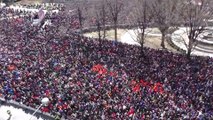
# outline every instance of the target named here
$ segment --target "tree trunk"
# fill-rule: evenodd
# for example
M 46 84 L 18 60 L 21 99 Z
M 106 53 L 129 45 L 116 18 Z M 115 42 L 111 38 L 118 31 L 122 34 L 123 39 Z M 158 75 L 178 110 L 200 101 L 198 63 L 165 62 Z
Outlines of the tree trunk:
M 140 47 L 141 57 L 144 57 L 144 51 L 143 46 Z
M 193 45 L 192 43 L 193 39 L 192 41 L 191 36 L 188 37 L 189 39 L 187 51 L 187 58 L 190 59 Z
M 105 24 L 103 27 L 103 39 L 107 38 L 106 37 L 106 33 Z
M 99 41 L 101 41 L 101 29 L 100 24 L 101 23 L 97 22 L 98 35 Z
M 83 26 L 83 22 L 82 24 L 83 20 L 82 15 L 82 10 L 81 12 L 80 8 L 78 8 L 78 16 L 80 27 L 80 31 L 82 34 Z
M 187 58 L 190 59 L 191 55 L 191 51 L 192 53 L 191 49 L 188 49 L 187 52 Z
M 143 58 L 144 54 L 144 50 L 143 52 L 144 47 L 145 33 L 145 29 L 144 26 L 141 30 L 142 32 L 140 38 L 141 51 L 141 55 Z
M 103 32 L 103 39 L 107 38 L 106 37 L 106 12 L 105 3 L 103 3 L 102 8 L 102 19 L 101 17 L 102 21 L 102 25 L 104 27 L 102 28 Z
M 99 20 L 96 20 L 96 23 L 98 35 L 98 41 L 99 49 L 101 52 L 101 43 L 102 45 L 101 40 L 101 24 Z
M 114 26 L 114 31 L 115 33 L 114 32 L 115 36 L 115 41 L 117 41 L 117 22 Z
M 165 31 L 162 32 L 162 37 L 161 46 L 164 50 L 165 48 L 165 38 L 166 34 L 165 36 Z

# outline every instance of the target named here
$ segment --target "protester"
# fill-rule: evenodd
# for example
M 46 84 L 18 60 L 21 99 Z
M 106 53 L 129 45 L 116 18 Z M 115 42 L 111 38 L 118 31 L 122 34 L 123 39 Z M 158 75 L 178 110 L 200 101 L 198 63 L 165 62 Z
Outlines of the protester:
M 47 19 L 51 19 L 53 25 L 47 25 L 43 28 L 30 25 L 30 17 L 23 17 L 23 22 L 18 22 L 8 18 L 1 25 L 8 29 L 1 29 L 2 38 L 0 40 L 1 50 L 0 54 L 1 58 L 0 65 L 0 96 L 9 100 L 13 100 L 37 109 L 40 104 L 40 100 L 45 97 L 50 98 L 50 104 L 41 108 L 42 112 L 48 112 L 54 115 L 59 115 L 69 119 L 133 119 L 137 120 L 150 119 L 209 119 L 213 118 L 213 97 L 212 93 L 213 65 L 213 58 L 194 57 L 190 60 L 183 55 L 177 54 L 162 50 L 156 50 L 148 48 L 144 48 L 145 57 L 141 59 L 140 47 L 121 43 L 118 43 L 114 45 L 112 41 L 99 41 L 95 39 L 84 37 L 77 34 L 61 35 L 57 28 L 68 23 L 68 29 L 78 29 L 80 24 L 76 24 L 76 14 L 69 18 L 62 13 L 47 15 Z M 19 12 L 8 10 L 13 14 L 19 16 Z M 9 12 L 4 9 L 3 12 Z

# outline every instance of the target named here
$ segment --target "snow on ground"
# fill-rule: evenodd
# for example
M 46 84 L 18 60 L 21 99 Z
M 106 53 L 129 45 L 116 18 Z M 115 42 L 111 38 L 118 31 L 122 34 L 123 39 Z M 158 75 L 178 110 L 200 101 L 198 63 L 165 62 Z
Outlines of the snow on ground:
M 136 43 L 137 33 L 134 31 L 136 30 L 129 30 L 125 33 L 123 33 L 125 34 L 121 36 L 121 40 L 120 41 L 124 43 L 135 45 L 140 45 L 137 41 Z
M 9 120 L 29 120 L 31 116 L 30 114 L 25 113 L 22 109 L 18 109 L 11 106 L 0 106 L 0 120 L 7 120 L 9 117 L 8 113 L 7 115 L 7 110 L 10 110 L 12 115 L 11 119 Z M 44 120 L 40 118 L 38 119 L 36 117 L 32 117 L 32 118 L 31 120 Z
M 187 29 L 183 27 L 180 27 L 182 28 L 178 28 L 180 29 L 176 31 L 170 36 L 172 37 L 172 41 L 175 45 L 184 50 L 187 51 L 187 47 L 186 47 L 188 44 L 189 38 L 188 40 L 187 33 Z M 193 55 L 206 56 L 213 57 L 213 54 L 200 51 L 197 50 L 193 50 L 192 53 Z
M 134 30 L 129 30 L 121 36 L 121 40 L 120 41 L 124 43 L 135 45 L 140 45 L 137 41 L 137 37 L 140 32 L 140 30 L 136 29 L 132 29 Z M 161 35 L 159 31 L 159 30 L 156 29 L 158 28 L 149 28 L 144 32 L 150 36 L 161 37 Z
M 171 35 L 173 43 L 180 48 L 184 50 L 187 50 L 186 45 L 188 42 L 188 38 L 186 32 L 186 28 L 183 27 L 181 28 L 180 29 L 176 31 Z M 121 40 L 120 41 L 124 43 L 135 45 L 139 45 L 136 41 L 136 39 L 138 35 L 139 31 L 135 29 L 136 30 L 129 30 L 126 32 L 121 36 Z M 156 28 L 150 28 L 145 32 L 149 35 L 147 36 L 153 36 L 160 37 L 161 35 L 156 29 Z M 194 50 L 193 49 L 192 54 L 202 56 L 208 56 L 213 57 L 213 54 L 200 51 L 196 50 Z M 200 41 L 205 41 L 202 39 L 200 39 Z

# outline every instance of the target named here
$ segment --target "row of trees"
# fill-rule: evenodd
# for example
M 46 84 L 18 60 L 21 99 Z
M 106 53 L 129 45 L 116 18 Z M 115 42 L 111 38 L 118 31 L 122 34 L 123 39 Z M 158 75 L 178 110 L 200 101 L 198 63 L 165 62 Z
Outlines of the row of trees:
M 130 0 L 132 1 L 126 0 L 99 0 L 93 7 L 93 11 L 89 18 L 94 18 L 94 22 L 97 28 L 99 36 L 99 40 L 100 40 L 106 37 L 106 33 L 105 29 L 107 25 L 113 26 L 114 31 L 115 41 L 118 41 L 117 34 L 118 25 L 123 23 L 128 24 L 135 25 L 138 30 L 140 36 L 137 37 L 137 41 L 141 46 L 141 53 L 143 54 L 144 41 L 146 37 L 146 29 L 150 27 L 157 27 L 160 31 L 162 35 L 162 40 L 161 45 L 164 50 L 165 46 L 166 36 L 169 34 L 170 28 L 178 27 L 183 26 L 187 28 L 187 33 L 189 41 L 185 41 L 187 49 L 187 56 L 190 57 L 192 51 L 197 44 L 197 39 L 200 34 L 204 32 L 207 25 L 206 20 L 212 19 L 212 7 L 211 9 L 212 1 L 210 0 L 202 0 L 198 1 L 190 0 Z M 80 13 L 82 12 L 80 8 L 78 8 L 79 18 L 83 18 Z M 80 23 L 82 23 L 82 19 L 79 19 Z
M 157 27 L 160 31 L 162 35 L 162 40 L 161 45 L 164 50 L 165 48 L 165 43 L 167 36 L 169 33 L 171 28 L 182 26 L 187 27 L 187 33 L 189 41 L 185 41 L 187 49 L 187 56 L 190 57 L 192 51 L 197 44 L 197 40 L 198 36 L 204 32 L 207 25 L 205 21 L 211 19 L 212 15 L 212 0 L 200 0 L 199 3 L 194 2 L 194 0 L 88 0 L 71 0 L 66 3 L 68 9 L 75 10 L 77 13 L 78 19 L 80 26 L 81 31 L 82 28 L 89 24 L 88 21 L 93 23 L 96 27 L 98 32 L 99 38 L 100 41 L 106 37 L 106 29 L 109 24 L 114 30 L 114 40 L 116 41 L 118 40 L 117 36 L 117 30 L 120 24 L 129 24 L 134 26 L 137 28 L 138 36 L 136 41 L 141 45 L 141 53 L 143 56 L 143 50 L 144 42 L 146 38 L 146 29 L 150 27 Z

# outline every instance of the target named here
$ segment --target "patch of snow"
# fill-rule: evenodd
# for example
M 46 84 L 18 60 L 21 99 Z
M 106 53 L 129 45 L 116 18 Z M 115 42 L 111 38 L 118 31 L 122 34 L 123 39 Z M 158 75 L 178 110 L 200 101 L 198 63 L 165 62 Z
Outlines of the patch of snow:
M 180 30 L 176 30 L 171 36 L 172 37 L 172 41 L 175 45 L 184 50 L 187 51 L 187 47 L 186 47 L 188 43 L 189 40 L 187 36 L 187 29 L 185 27 L 181 27 L 181 28 L 178 29 Z M 120 40 L 121 42 L 133 45 L 140 45 L 136 40 L 137 37 L 140 32 L 139 30 L 133 29 L 134 30 L 129 30 L 125 33 L 122 35 Z M 160 33 L 156 33 L 156 28 L 149 28 L 146 32 L 147 35 L 148 33 L 148 36 L 155 36 L 160 37 L 161 35 Z M 193 55 L 206 56 L 213 57 L 213 54 L 200 51 L 197 50 L 193 50 L 192 53 Z M 201 41 L 203 41 L 202 39 Z
M 0 106 L 0 120 L 6 120 L 10 117 L 9 116 L 7 112 L 8 110 L 10 111 L 12 115 L 10 120 L 29 120 L 31 116 L 31 114 L 29 114 L 25 113 L 22 109 L 18 109 L 11 106 Z M 41 118 L 37 119 L 34 115 L 31 120 L 44 120 Z
M 137 41 L 138 34 L 142 32 L 138 29 L 132 29 L 134 30 L 129 30 L 121 36 L 121 40 L 120 40 L 121 42 L 133 45 L 140 45 Z M 149 35 L 147 36 L 152 36 L 161 37 L 162 35 L 160 34 L 158 29 L 156 28 L 148 28 L 145 32 L 145 34 Z
M 184 50 L 187 51 L 187 47 L 189 40 L 187 36 L 187 28 L 181 27 L 182 28 L 178 28 L 180 29 L 176 31 L 170 36 L 172 37 L 172 41 L 175 45 Z M 205 56 L 213 57 L 213 54 L 200 51 L 199 51 L 195 49 L 192 51 L 193 56 L 194 55 Z

